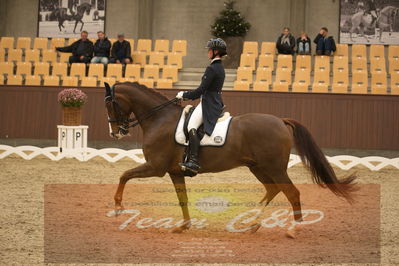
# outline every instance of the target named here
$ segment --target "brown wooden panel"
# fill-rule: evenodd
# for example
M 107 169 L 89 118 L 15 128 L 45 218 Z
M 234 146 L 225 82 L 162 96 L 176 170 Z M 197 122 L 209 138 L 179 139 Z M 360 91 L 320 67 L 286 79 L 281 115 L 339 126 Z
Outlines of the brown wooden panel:
M 366 95 L 330 94 L 290 93 L 225 91 L 223 97 L 228 111 L 235 115 L 239 115 L 252 112 L 267 113 L 282 117 L 291 117 L 301 122 L 309 129 L 320 146 L 327 148 L 386 149 L 390 150 L 399 149 L 399 96 Z M 57 95 L 63 88 L 55 87 L 9 86 L 0 86 L 0 138 L 22 138 L 55 139 L 57 135 L 56 125 L 61 123 L 61 108 L 57 101 Z M 84 107 L 83 123 L 89 125 L 89 140 L 110 140 L 103 99 L 104 93 L 103 88 L 81 88 L 88 96 L 88 102 Z M 140 128 L 131 130 L 131 136 L 123 141 L 142 141 L 142 133 Z M 162 90 L 162 93 L 171 98 L 175 96 L 178 90 Z

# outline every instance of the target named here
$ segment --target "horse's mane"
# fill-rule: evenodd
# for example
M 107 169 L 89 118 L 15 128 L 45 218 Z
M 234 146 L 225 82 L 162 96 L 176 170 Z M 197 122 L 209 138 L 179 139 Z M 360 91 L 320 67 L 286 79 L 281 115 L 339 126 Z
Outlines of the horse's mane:
M 139 89 L 150 93 L 156 97 L 157 97 L 157 99 L 161 100 L 164 102 L 168 101 L 169 99 L 164 95 L 154 89 L 146 87 L 145 85 L 140 84 L 137 82 L 125 82 L 121 83 L 116 83 L 118 84 L 122 84 L 135 87 Z

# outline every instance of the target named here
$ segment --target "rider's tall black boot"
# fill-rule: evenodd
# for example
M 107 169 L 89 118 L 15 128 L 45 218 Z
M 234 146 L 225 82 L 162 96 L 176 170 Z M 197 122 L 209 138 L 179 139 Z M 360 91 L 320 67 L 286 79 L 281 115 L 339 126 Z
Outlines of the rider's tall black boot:
M 198 160 L 198 154 L 200 143 L 200 141 L 197 135 L 197 133 L 196 129 L 191 129 L 189 132 L 189 153 L 188 160 L 182 164 L 181 163 L 181 168 L 183 172 L 189 171 L 195 175 L 196 175 L 198 171 L 200 168 Z

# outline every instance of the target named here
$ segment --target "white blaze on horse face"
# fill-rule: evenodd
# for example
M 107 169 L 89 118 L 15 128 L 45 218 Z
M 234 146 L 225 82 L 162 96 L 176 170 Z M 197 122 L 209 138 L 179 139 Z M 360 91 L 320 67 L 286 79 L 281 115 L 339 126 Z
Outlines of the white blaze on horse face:
M 112 133 L 113 133 L 112 129 L 111 122 L 108 122 L 108 123 L 109 127 L 109 133 L 112 138 Z M 111 120 L 110 119 L 108 115 L 107 114 L 108 121 Z

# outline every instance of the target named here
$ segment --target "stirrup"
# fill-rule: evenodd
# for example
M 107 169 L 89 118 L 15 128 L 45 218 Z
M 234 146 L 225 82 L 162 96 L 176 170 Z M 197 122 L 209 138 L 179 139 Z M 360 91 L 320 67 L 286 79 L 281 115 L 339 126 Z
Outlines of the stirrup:
M 193 169 L 188 167 L 183 163 L 179 163 L 180 166 L 184 176 L 194 177 L 195 176 L 198 174 L 198 170 Z

